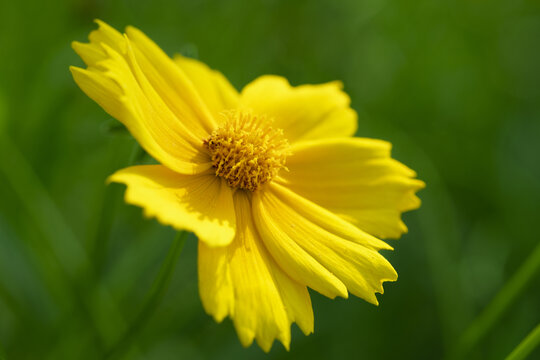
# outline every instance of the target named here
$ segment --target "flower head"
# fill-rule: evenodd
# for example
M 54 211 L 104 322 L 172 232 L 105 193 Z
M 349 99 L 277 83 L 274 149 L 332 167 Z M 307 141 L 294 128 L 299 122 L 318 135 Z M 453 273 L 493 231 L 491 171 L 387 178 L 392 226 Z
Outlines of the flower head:
M 414 193 L 424 186 L 413 171 L 390 157 L 390 144 L 385 141 L 354 137 L 357 119 L 340 82 L 292 87 L 282 76 L 262 76 L 246 86 L 240 93 L 220 74 L 198 61 L 179 56 L 172 59 L 140 31 L 129 26 L 124 35 L 99 20 L 99 29 L 90 33 L 90 43 L 73 42 L 73 47 L 87 65 L 86 69 L 71 67 L 74 79 L 85 93 L 126 126 L 140 144 L 160 165 L 134 166 L 115 172 L 109 180 L 126 184 L 126 202 L 142 207 L 147 215 L 175 228 L 193 231 L 199 239 L 198 261 L 200 294 L 204 309 L 218 321 L 231 316 L 242 345 L 247 346 L 255 340 L 267 352 L 276 338 L 289 348 L 291 323 L 296 322 L 305 335 L 313 332 L 314 320 L 308 287 L 330 298 L 352 294 L 378 305 L 376 293 L 383 293 L 383 281 L 395 281 L 398 274 L 378 250 L 392 248 L 378 238 L 397 238 L 408 229 L 401 220 L 401 213 L 418 207 L 421 203 Z
M 283 130 L 272 128 L 270 120 L 266 116 L 254 115 L 249 112 L 232 111 L 223 115 L 228 118 L 219 128 L 214 131 L 210 137 L 203 142 L 210 154 L 216 174 L 226 180 L 228 185 L 234 189 L 238 188 L 253 191 L 273 179 L 281 168 L 285 167 L 285 161 L 289 151 L 289 145 L 283 134 Z

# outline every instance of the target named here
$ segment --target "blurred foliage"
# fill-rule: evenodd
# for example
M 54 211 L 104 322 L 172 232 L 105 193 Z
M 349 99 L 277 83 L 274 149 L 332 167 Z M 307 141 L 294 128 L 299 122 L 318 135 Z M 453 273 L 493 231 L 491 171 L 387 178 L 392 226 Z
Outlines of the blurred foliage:
M 1 1 L 0 6 L 0 328 L 0 351 L 9 359 L 98 359 L 112 346 L 141 307 L 174 238 L 174 230 L 142 217 L 141 210 L 121 202 L 122 186 L 105 186 L 106 176 L 129 163 L 135 141 L 127 135 L 111 130 L 111 119 L 75 86 L 67 66 L 82 64 L 70 47 L 71 40 L 85 40 L 97 17 L 120 29 L 131 24 L 143 30 L 170 54 L 178 52 L 197 57 L 222 72 L 239 88 L 263 73 L 281 74 L 297 84 L 342 80 L 360 117 L 358 135 L 385 139 L 394 143 L 394 156 L 417 171 L 428 187 L 420 193 L 424 207 L 404 216 L 411 232 L 393 244 L 395 251 L 387 254 L 401 276 L 396 284 L 387 284 L 379 308 L 355 298 L 332 301 L 312 292 L 315 315 L 315 333 L 305 338 L 294 325 L 290 353 L 275 343 L 270 358 L 391 358 L 434 359 L 452 355 L 465 330 L 522 264 L 540 241 L 535 229 L 540 211 L 540 2 L 531 0 L 478 0 L 394 2 L 382 0 L 297 1 L 107 0 Z M 243 350 L 229 320 L 217 325 L 202 309 L 197 293 L 196 240 L 190 235 L 172 278 L 169 291 L 124 356 L 130 359 L 163 359 L 266 358 L 257 346 Z M 540 320 L 540 276 L 536 275 L 517 298 L 464 358 L 499 359 L 507 355 Z

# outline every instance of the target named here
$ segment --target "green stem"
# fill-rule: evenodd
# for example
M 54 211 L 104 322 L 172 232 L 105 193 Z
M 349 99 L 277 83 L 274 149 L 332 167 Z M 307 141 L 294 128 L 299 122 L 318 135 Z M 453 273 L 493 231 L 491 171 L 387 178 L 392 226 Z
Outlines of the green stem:
M 458 357 L 464 356 L 480 341 L 499 319 L 501 316 L 521 293 L 540 270 L 540 242 L 531 254 L 518 270 L 504 286 L 501 290 L 479 316 L 475 319 L 464 333 L 458 346 Z
M 131 166 L 142 159 L 145 154 L 145 152 L 141 146 L 136 142 L 134 143 L 132 151 L 128 160 L 128 162 L 127 166 Z
M 538 324 L 527 336 L 524 340 L 522 340 L 518 346 L 509 354 L 506 360 L 521 360 L 526 358 L 540 343 L 540 324 Z
M 185 230 L 177 233 L 170 248 L 166 258 L 162 265 L 158 274 L 150 290 L 147 295 L 142 307 L 140 311 L 128 329 L 116 343 L 107 353 L 106 358 L 109 359 L 121 357 L 129 348 L 138 335 L 143 326 L 147 323 L 162 300 L 169 286 L 176 263 L 181 253 L 188 234 Z
M 106 186 L 102 203 L 98 215 L 98 219 L 97 230 L 91 245 L 91 253 L 96 273 L 99 274 L 99 270 L 103 268 L 106 250 L 107 248 L 113 223 L 115 210 L 118 204 L 123 191 L 119 188 L 114 186 Z M 123 164 L 123 166 L 130 166 L 140 159 L 142 151 L 142 148 L 135 142 L 127 164 Z

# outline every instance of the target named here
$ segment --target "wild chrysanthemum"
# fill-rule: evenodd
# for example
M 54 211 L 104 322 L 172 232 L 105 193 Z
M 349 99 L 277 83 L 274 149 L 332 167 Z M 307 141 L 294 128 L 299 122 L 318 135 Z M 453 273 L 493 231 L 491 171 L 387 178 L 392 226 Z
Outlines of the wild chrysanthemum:
M 421 204 L 414 193 L 425 185 L 415 178 L 415 172 L 390 157 L 390 144 L 386 141 L 352 137 L 356 129 L 357 115 L 349 106 L 350 101 L 339 82 L 294 87 L 280 76 L 261 76 L 238 93 L 222 74 L 193 59 L 177 56 L 173 60 L 139 30 L 128 26 L 124 35 L 99 20 L 99 29 L 89 33 L 90 43 L 73 42 L 73 47 L 87 65 L 87 69 L 71 68 L 75 80 L 82 90 L 112 116 L 122 122 L 145 150 L 161 164 L 129 167 L 113 174 L 109 180 L 126 184 L 126 202 L 142 207 L 147 215 L 175 228 L 192 231 L 199 237 L 198 262 L 200 294 L 204 308 L 219 322 L 230 315 L 243 346 L 249 346 L 254 339 L 267 352 L 276 338 L 289 348 L 291 323 L 296 322 L 305 335 L 313 332 L 314 320 L 308 287 L 328 297 L 348 297 L 349 292 L 373 304 L 378 303 L 375 293 L 383 293 L 382 282 L 397 280 L 397 272 L 378 251 L 392 248 L 378 238 L 396 238 L 408 230 L 400 218 L 402 212 L 416 208 Z

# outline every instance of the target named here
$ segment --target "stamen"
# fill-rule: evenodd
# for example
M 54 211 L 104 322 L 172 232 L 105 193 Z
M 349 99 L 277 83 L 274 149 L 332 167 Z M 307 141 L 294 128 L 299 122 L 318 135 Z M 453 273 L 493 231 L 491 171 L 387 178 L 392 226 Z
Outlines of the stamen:
M 283 137 L 283 131 L 270 126 L 272 121 L 266 115 L 256 115 L 246 111 L 232 111 L 226 113 L 227 119 L 223 125 L 214 131 L 210 137 L 202 142 L 209 151 L 217 175 L 224 178 L 230 187 L 255 191 L 263 184 L 273 179 L 281 168 L 285 168 L 286 157 L 290 154 L 288 141 Z

